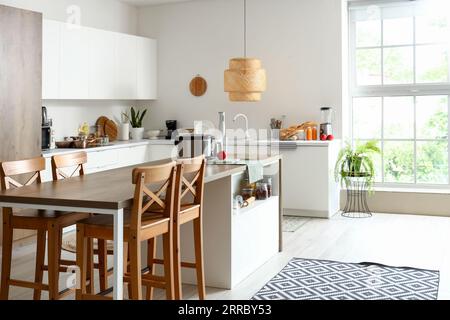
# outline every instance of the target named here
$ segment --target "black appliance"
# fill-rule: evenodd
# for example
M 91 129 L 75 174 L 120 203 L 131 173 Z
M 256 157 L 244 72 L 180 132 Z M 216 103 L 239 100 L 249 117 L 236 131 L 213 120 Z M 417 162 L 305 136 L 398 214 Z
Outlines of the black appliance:
M 167 120 L 166 122 L 167 132 L 166 139 L 170 140 L 171 139 L 173 134 L 177 129 L 177 121 L 175 120 Z
M 41 146 L 42 150 L 47 150 L 51 148 L 52 130 L 52 120 L 48 118 L 47 108 L 44 106 L 42 106 L 42 116 L 41 120 L 42 132 Z

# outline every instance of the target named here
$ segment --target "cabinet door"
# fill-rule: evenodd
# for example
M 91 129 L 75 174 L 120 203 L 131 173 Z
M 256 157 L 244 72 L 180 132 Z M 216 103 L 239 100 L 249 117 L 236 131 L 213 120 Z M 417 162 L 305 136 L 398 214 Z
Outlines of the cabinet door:
M 117 34 L 116 39 L 116 81 L 115 92 L 116 99 L 124 100 L 131 99 L 136 99 L 137 95 L 137 37 L 123 34 Z
M 141 100 L 150 100 L 157 99 L 157 44 L 156 40 L 139 37 L 137 41 L 138 41 L 137 60 L 138 65 L 137 69 L 138 89 L 137 98 Z
M 89 58 L 89 39 L 88 32 L 86 28 L 65 24 L 61 30 L 61 46 L 60 91 L 60 98 L 65 99 L 89 99 L 89 88 L 88 84 L 89 72 L 89 68 L 88 64 Z
M 89 37 L 89 99 L 114 99 L 115 73 L 115 49 L 116 35 L 111 32 L 95 29 L 88 29 Z
M 59 85 L 60 49 L 61 31 L 62 23 L 50 20 L 43 20 L 43 43 L 42 66 L 42 75 L 43 79 L 42 86 L 42 99 L 59 99 Z

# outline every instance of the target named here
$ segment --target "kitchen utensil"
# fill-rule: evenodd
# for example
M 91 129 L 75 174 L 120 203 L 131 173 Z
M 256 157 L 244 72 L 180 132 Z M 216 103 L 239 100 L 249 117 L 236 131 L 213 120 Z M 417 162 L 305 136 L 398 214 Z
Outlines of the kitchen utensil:
M 329 107 L 322 107 L 321 110 L 321 117 L 320 134 L 323 135 L 323 134 L 328 136 L 333 134 L 334 111 L 333 108 Z
M 191 94 L 197 97 L 203 96 L 206 93 L 207 89 L 207 83 L 205 79 L 198 75 L 190 82 L 190 90 Z
M 55 143 L 57 148 L 65 149 L 72 148 L 73 142 L 74 141 L 60 141 Z
M 98 129 L 98 135 L 100 136 L 104 136 L 105 134 L 105 125 L 108 120 L 109 122 L 109 118 L 105 117 L 106 116 L 102 116 L 98 118 L 96 122 L 96 125 Z
M 186 133 L 187 134 L 181 134 L 176 137 L 175 145 L 176 145 L 178 149 L 178 153 L 180 158 L 193 158 L 198 156 L 203 155 L 207 158 L 212 158 L 214 152 L 213 148 L 214 142 L 214 137 L 211 135 L 198 135 Z
M 109 137 L 109 141 L 116 141 L 118 136 L 118 128 L 116 124 L 113 120 L 107 120 L 104 126 L 105 136 L 107 136 Z
M 151 140 L 158 139 L 159 136 L 161 132 L 161 130 L 148 130 L 147 132 L 146 130 L 145 137 L 148 139 L 153 139 Z

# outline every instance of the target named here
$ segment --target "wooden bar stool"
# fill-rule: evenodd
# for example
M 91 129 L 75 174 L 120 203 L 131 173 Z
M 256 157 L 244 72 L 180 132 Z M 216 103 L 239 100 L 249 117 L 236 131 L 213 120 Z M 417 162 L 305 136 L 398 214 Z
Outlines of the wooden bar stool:
M 8 300 L 10 286 L 16 286 L 34 289 L 34 299 L 39 300 L 41 296 L 41 291 L 45 290 L 49 291 L 49 300 L 61 299 L 69 294 L 74 290 L 66 289 L 59 293 L 59 271 L 66 272 L 68 267 L 60 265 L 61 243 L 61 235 L 63 228 L 76 224 L 76 222 L 89 216 L 89 214 L 81 213 L 70 213 L 47 210 L 34 210 L 30 209 L 17 211 L 13 212 L 12 208 L 3 208 L 3 238 L 2 261 L 1 288 L 0 298 L 3 300 Z M 11 279 L 11 270 L 13 239 L 13 233 L 14 229 L 20 229 L 33 230 L 37 231 L 37 243 L 36 260 L 35 281 L 33 282 Z M 33 159 L 20 161 L 2 162 L 0 165 L 0 179 L 2 191 L 12 188 L 18 188 L 36 183 L 41 183 L 41 171 L 45 170 L 45 159 L 41 157 Z M 11 177 L 29 175 L 32 176 L 23 185 Z M 46 243 L 46 234 L 48 234 L 48 266 L 44 266 Z M 48 270 L 48 284 L 43 284 L 43 270 Z
M 203 249 L 203 239 L 202 216 L 203 207 L 204 179 L 206 164 L 205 158 L 203 156 L 192 159 L 179 160 L 177 166 L 175 204 L 173 233 L 174 237 L 173 244 L 174 242 L 174 271 L 175 293 L 175 299 L 182 299 L 181 267 L 196 269 L 199 299 L 204 300 L 206 295 L 205 288 L 204 272 Z M 195 263 L 181 262 L 180 245 L 180 226 L 193 220 L 195 259 Z M 148 242 L 148 267 L 154 275 L 154 264 L 162 264 L 165 260 L 155 259 L 156 243 L 156 239 L 150 239 Z M 153 288 L 148 287 L 147 290 L 147 299 L 152 299 L 153 293 Z
M 167 299 L 173 299 L 173 263 L 172 242 L 173 214 L 175 190 L 176 166 L 175 161 L 167 164 L 134 169 L 132 175 L 132 181 L 135 186 L 133 205 L 131 211 L 126 212 L 124 216 L 124 242 L 128 243 L 128 252 L 129 262 L 124 277 L 124 281 L 129 283 L 129 291 L 130 299 L 142 300 L 142 285 L 165 289 Z M 88 250 L 88 241 L 93 238 L 105 240 L 113 240 L 113 218 L 109 216 L 95 216 L 77 223 L 77 264 L 80 269 L 81 280 L 80 287 L 77 291 L 77 299 L 96 299 L 100 297 L 86 294 L 87 272 L 88 268 L 87 257 L 91 254 Z M 164 259 L 164 277 L 158 277 L 146 272 L 142 272 L 141 263 L 141 242 L 154 238 L 159 235 L 163 235 Z M 146 212 L 151 206 L 157 206 L 161 211 L 159 215 L 153 215 Z
M 83 176 L 85 173 L 85 166 L 87 162 L 87 152 L 78 152 L 76 153 L 72 153 L 53 156 L 51 161 L 52 167 L 52 173 L 53 181 L 70 178 L 76 175 Z M 93 247 L 93 253 L 98 256 L 98 263 L 92 262 L 94 268 L 99 270 L 99 277 L 100 291 L 105 291 L 107 288 L 107 284 L 108 276 L 113 274 L 113 270 L 108 270 L 107 263 L 107 256 L 113 254 L 112 244 L 107 247 L 108 243 L 103 240 L 92 243 Z M 76 254 L 76 235 L 70 234 L 61 234 L 61 246 L 64 251 Z M 76 265 L 76 261 L 65 260 L 61 260 L 61 264 L 68 266 Z M 89 281 L 88 291 L 92 293 L 94 289 L 94 281 Z M 91 279 L 91 274 L 88 273 L 88 278 Z M 94 258 L 89 255 L 89 259 Z M 66 171 L 70 170 L 68 174 Z M 94 278 L 92 274 L 92 279 Z

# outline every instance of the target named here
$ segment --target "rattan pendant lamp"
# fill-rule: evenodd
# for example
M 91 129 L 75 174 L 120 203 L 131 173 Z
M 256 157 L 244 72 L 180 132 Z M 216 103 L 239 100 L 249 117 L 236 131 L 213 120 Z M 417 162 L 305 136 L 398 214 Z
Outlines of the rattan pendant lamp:
M 232 58 L 229 63 L 229 69 L 224 72 L 224 82 L 225 92 L 229 92 L 229 100 L 235 102 L 256 102 L 261 100 L 262 92 L 266 91 L 266 71 L 262 67 L 261 60 L 247 57 L 247 0 L 243 0 L 244 4 L 244 58 Z

